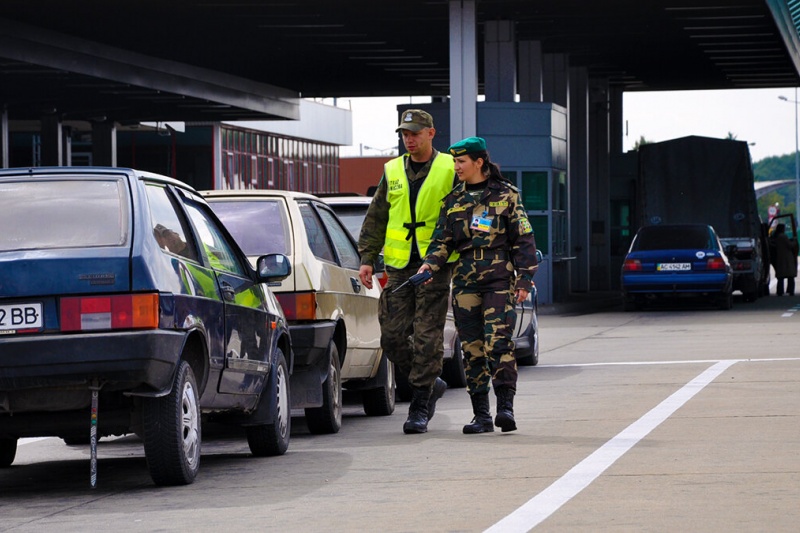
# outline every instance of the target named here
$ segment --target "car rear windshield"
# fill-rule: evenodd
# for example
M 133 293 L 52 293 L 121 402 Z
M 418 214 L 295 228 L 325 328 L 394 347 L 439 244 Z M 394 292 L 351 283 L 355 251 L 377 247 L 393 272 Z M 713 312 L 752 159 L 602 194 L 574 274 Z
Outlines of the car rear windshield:
M 128 202 L 126 190 L 121 180 L 114 179 L 52 180 L 40 178 L 32 181 L 0 181 L 0 251 L 53 249 L 60 248 L 77 248 L 125 245 L 128 237 Z
M 289 230 L 289 225 L 283 200 L 268 200 L 260 199 L 256 201 L 216 200 L 208 199 L 212 208 L 247 256 L 258 256 L 270 253 L 279 253 L 291 256 Z
M 711 249 L 715 248 L 708 228 L 704 226 L 652 226 L 639 230 L 633 249 L 639 251 L 674 249 Z
M 355 206 L 351 205 L 343 205 L 331 204 L 330 206 L 338 216 L 354 239 L 359 240 L 360 232 L 362 226 L 368 209 L 368 205 L 359 205 Z

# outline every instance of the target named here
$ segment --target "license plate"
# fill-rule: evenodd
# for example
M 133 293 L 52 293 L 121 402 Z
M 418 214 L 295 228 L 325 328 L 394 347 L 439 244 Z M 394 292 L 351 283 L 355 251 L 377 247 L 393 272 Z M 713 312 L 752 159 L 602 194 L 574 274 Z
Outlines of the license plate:
M 43 324 L 41 303 L 27 303 L 25 304 L 0 305 L 0 331 L 33 329 L 41 329 Z
M 658 271 L 684 271 L 691 270 L 691 263 L 660 263 L 656 266 Z

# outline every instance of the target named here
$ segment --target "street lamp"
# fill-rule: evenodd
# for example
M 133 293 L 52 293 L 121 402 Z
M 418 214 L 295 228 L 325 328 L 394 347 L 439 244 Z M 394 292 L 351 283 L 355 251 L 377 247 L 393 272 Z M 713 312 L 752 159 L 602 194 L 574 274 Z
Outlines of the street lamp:
M 794 103 L 795 105 L 795 197 L 795 219 L 800 226 L 800 147 L 798 141 L 800 134 L 798 127 L 798 99 L 797 87 L 795 87 L 795 97 L 793 101 L 784 96 L 779 96 L 778 98 L 784 101 Z

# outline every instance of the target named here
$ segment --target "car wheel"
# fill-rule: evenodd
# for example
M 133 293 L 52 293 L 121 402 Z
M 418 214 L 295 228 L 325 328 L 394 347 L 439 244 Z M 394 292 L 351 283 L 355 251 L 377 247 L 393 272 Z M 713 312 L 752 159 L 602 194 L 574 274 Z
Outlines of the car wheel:
M 342 422 L 342 389 L 340 365 L 338 347 L 331 340 L 328 349 L 328 370 L 327 377 L 322 385 L 322 392 L 323 404 L 319 407 L 305 409 L 306 420 L 309 430 L 313 434 L 325 434 L 336 433 L 340 430 Z
M 74 437 L 64 437 L 63 440 L 65 444 L 71 446 L 86 445 L 90 444 L 90 435 Z M 100 442 L 100 436 L 96 437 L 96 442 Z
M 13 462 L 15 458 L 17 447 L 17 438 L 0 438 L 0 468 L 9 467 Z
M 724 310 L 730 310 L 733 305 L 733 296 L 731 292 L 730 292 L 720 297 L 718 301 L 718 305 L 719 309 Z
M 367 389 L 362 392 L 362 401 L 364 410 L 367 416 L 387 416 L 392 414 L 395 409 L 395 397 L 396 391 L 394 365 L 388 359 L 384 353 L 381 357 L 379 375 L 385 376 L 383 380 L 383 384 L 379 387 L 374 389 Z
M 466 387 L 466 377 L 464 369 L 464 361 L 463 352 L 461 348 L 461 342 L 457 334 L 454 338 L 452 348 L 453 356 L 449 359 L 444 361 L 442 373 L 442 378 L 447 384 L 449 388 L 462 388 Z
M 272 456 L 283 455 L 287 450 L 289 445 L 291 425 L 291 412 L 289 396 L 289 379 L 288 368 L 284 354 L 281 350 L 277 348 L 277 360 L 274 370 L 274 375 L 270 381 L 272 389 L 263 394 L 272 394 L 275 400 L 273 404 L 272 423 L 247 427 L 246 432 L 249 447 L 254 456 Z
M 144 451 L 151 477 L 157 485 L 185 485 L 193 482 L 199 469 L 201 450 L 201 419 L 199 407 L 199 396 L 193 371 L 187 361 L 180 361 L 170 393 L 164 397 L 144 399 L 142 407 L 142 417 L 144 432 Z
M 532 348 L 530 355 L 517 359 L 518 366 L 534 366 L 538 365 L 539 359 L 538 325 L 538 319 L 534 324 L 529 335 L 529 341 Z

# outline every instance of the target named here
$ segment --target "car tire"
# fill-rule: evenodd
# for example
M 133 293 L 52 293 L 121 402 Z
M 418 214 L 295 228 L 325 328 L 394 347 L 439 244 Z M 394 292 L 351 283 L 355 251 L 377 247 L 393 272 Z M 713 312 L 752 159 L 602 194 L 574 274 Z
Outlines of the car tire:
M 379 374 L 385 377 L 381 386 L 377 388 L 364 390 L 362 393 L 362 403 L 366 416 L 389 416 L 395 411 L 395 399 L 396 391 L 394 365 L 388 359 L 385 354 L 382 353 Z
M 339 353 L 336 344 L 331 339 L 328 349 L 328 370 L 326 379 L 322 384 L 322 392 L 323 404 L 319 407 L 305 408 L 305 415 L 308 428 L 312 434 L 331 434 L 336 433 L 340 430 L 342 423 L 342 405 L 343 397 Z
M 13 462 L 15 458 L 17 447 L 17 438 L 0 438 L 0 468 L 9 467 Z
M 518 366 L 534 366 L 538 365 L 539 359 L 538 329 L 536 326 L 532 328 L 532 332 L 530 335 L 530 345 L 533 347 L 530 355 L 517 359 Z
M 452 350 L 453 354 L 451 358 L 444 361 L 442 373 L 442 378 L 447 384 L 449 388 L 463 388 L 467 385 L 464 367 L 464 361 L 463 352 L 461 348 L 461 342 L 457 334 L 453 339 Z
M 201 417 L 199 405 L 199 395 L 194 374 L 189 364 L 185 361 L 181 361 L 178 366 L 170 393 L 164 397 L 143 399 L 142 416 L 144 432 L 144 451 L 151 477 L 156 485 L 185 485 L 193 482 L 198 472 L 201 454 Z
M 731 292 L 730 292 L 720 297 L 719 296 L 718 305 L 719 310 L 730 310 L 733 305 L 733 296 Z
M 89 445 L 90 443 L 90 435 L 74 437 L 65 437 L 62 439 L 66 445 L 72 446 Z M 101 437 L 97 436 L 96 438 L 96 442 L 99 443 Z
M 247 438 L 249 447 L 254 456 L 262 457 L 283 455 L 288 450 L 291 428 L 291 413 L 289 389 L 289 377 L 288 368 L 284 354 L 281 350 L 277 348 L 277 361 L 273 370 L 274 376 L 270 379 L 271 389 L 262 394 L 272 394 L 275 399 L 272 412 L 271 423 L 246 427 Z

